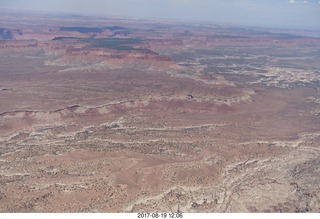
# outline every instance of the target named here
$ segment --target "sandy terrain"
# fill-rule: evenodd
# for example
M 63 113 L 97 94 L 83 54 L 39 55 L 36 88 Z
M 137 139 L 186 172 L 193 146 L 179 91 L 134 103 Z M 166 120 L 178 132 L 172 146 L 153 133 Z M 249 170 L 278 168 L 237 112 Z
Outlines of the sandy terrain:
M 320 212 L 320 39 L 280 33 L 236 28 L 231 26 L 182 24 L 173 22 L 135 21 L 103 18 L 88 20 L 81 17 L 19 16 L 8 12 L 0 16 L 0 27 L 7 31 L 0 43 L 0 212 L 244 212 Z M 46 26 L 27 25 L 27 24 L 46 21 Z

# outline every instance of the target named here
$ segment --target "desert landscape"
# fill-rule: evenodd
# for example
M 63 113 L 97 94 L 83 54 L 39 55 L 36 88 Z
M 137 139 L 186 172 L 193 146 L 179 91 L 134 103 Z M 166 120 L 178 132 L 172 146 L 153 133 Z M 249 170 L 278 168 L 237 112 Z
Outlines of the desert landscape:
M 289 30 L 253 28 L 201 22 L 183 22 L 116 18 L 59 14 L 32 14 L 21 12 L 1 11 L 0 22 L 0 212 L 226 212 L 320 212 L 320 38 Z

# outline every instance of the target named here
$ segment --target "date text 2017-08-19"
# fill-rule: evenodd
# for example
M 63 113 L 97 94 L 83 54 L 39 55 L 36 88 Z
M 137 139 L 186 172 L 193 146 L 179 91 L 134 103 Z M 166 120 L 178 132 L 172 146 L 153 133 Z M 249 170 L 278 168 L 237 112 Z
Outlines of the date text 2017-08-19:
M 139 213 L 137 214 L 137 218 L 171 218 L 169 219 L 178 218 L 183 218 L 183 213 L 179 212 L 175 213 Z

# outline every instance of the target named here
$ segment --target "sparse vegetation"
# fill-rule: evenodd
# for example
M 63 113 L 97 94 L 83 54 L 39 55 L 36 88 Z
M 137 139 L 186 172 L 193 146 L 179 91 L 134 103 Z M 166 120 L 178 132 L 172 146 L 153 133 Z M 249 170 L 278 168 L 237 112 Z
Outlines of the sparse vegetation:
M 60 31 L 69 31 L 73 32 L 86 33 L 99 33 L 103 32 L 103 29 L 102 28 L 94 27 L 60 27 Z
M 111 49 L 120 50 L 135 50 L 134 46 L 129 46 L 135 44 L 139 44 L 143 42 L 141 39 L 137 38 L 86 38 L 66 37 L 57 37 L 52 40 L 67 41 L 76 41 L 88 43 L 93 47 L 107 48 Z
M 320 39 L 302 38 L 284 34 L 271 33 L 271 29 L 259 29 L 264 31 L 209 25 L 167 22 L 116 19 L 74 16 L 20 17 L 9 15 L 2 22 L 2 37 L 10 38 L 9 30 L 14 40 L 0 40 L 0 212 L 224 212 L 319 212 L 320 158 L 320 89 Z

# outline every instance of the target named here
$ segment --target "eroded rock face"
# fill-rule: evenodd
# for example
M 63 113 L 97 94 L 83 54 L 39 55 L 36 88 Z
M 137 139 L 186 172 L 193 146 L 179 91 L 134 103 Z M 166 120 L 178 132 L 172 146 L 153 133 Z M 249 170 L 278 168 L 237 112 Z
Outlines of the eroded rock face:
M 256 34 L 256 30 L 241 30 L 228 27 L 201 25 L 166 23 L 160 25 L 156 22 L 101 19 L 82 27 L 82 18 L 46 18 L 46 27 L 34 25 L 40 17 L 27 16 L 28 21 L 21 25 L 21 17 L 3 15 L 3 22 L 12 33 L 13 39 L 0 41 L 0 212 L 233 212 L 320 212 L 319 173 L 320 112 L 319 96 L 319 39 L 280 34 L 273 31 Z M 0 29 L 2 37 L 8 33 Z
M 38 46 L 38 42 L 35 40 L 11 40 L 9 41 L 3 41 L 1 42 L 0 40 L 0 48 L 19 48 L 32 47 L 36 47 Z
M 71 47 L 66 48 L 66 56 L 75 56 L 75 59 L 76 58 L 80 56 L 84 56 L 83 58 L 89 57 L 90 58 L 96 58 L 103 57 L 107 59 L 141 59 L 159 61 L 171 61 L 169 57 L 160 55 L 154 52 L 150 51 L 141 51 L 143 52 L 135 51 L 129 51 L 127 52 L 123 51 L 119 51 L 104 49 L 95 49 L 88 47 L 76 48 L 71 46 Z

